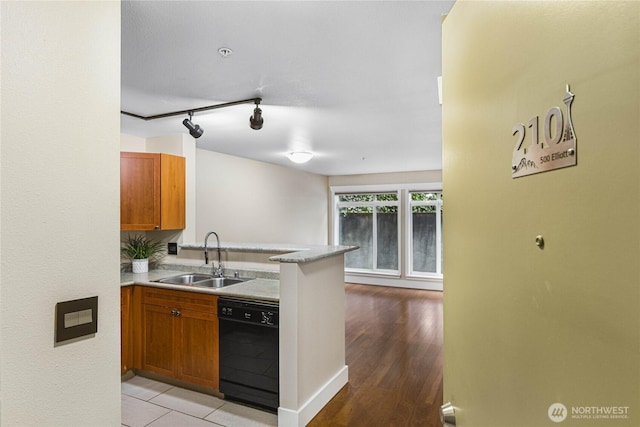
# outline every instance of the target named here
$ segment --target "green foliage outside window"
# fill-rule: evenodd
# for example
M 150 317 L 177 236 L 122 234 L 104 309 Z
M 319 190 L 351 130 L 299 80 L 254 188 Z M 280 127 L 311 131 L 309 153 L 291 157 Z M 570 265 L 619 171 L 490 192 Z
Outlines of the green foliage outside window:
M 437 201 L 443 199 L 443 195 L 440 193 L 416 192 L 411 192 L 411 201 Z M 436 205 L 420 205 L 418 206 L 412 206 L 412 213 L 436 213 Z M 441 206 L 441 214 L 444 212 Z
M 354 194 L 345 194 L 339 195 L 339 202 L 360 203 L 365 204 L 371 202 L 375 202 L 388 201 L 397 203 L 398 199 L 398 194 L 394 192 L 395 193 L 382 193 L 376 194 L 372 193 Z M 373 212 L 374 206 L 349 206 L 340 208 L 340 213 L 344 216 L 352 214 L 372 214 Z M 389 206 L 377 206 L 377 213 L 398 213 L 398 207 L 393 205 Z
M 351 194 L 344 194 L 338 195 L 339 202 L 356 203 L 362 203 L 364 206 L 344 206 L 340 208 L 340 213 L 344 216 L 355 214 L 373 214 L 374 206 L 366 206 L 367 203 L 386 201 L 398 203 L 398 194 L 394 192 L 392 193 L 373 193 Z M 410 192 L 411 197 L 411 201 L 424 202 L 435 202 L 443 198 L 441 193 L 419 192 Z M 412 207 L 412 213 L 430 213 L 435 214 L 436 210 L 436 205 L 418 205 Z M 384 214 L 398 214 L 398 206 L 394 204 L 389 206 L 377 206 L 377 213 Z M 441 213 L 443 212 L 441 206 Z

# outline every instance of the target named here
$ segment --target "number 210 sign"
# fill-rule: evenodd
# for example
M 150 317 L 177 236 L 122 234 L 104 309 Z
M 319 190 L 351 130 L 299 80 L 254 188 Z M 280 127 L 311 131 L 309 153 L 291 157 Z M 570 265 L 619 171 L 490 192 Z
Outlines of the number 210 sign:
M 512 162 L 512 179 L 538 173 L 577 165 L 577 153 L 576 146 L 577 140 L 574 130 L 571 117 L 571 104 L 575 95 L 571 93 L 568 84 L 563 101 L 566 108 L 566 119 L 559 107 L 551 107 L 544 118 L 543 127 L 543 141 L 540 141 L 538 116 L 533 117 L 526 126 L 520 122 L 512 128 L 512 135 L 518 137 L 513 151 Z M 526 128 L 531 128 L 531 139 L 530 144 L 526 145 L 527 133 Z

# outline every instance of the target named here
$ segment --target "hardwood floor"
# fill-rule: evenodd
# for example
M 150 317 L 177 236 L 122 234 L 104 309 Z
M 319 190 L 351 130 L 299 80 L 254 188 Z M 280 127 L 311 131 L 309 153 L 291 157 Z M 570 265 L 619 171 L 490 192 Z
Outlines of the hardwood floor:
M 346 284 L 346 360 L 349 367 L 349 382 L 316 416 L 308 425 L 312 427 L 345 426 L 353 427 L 364 426 L 404 427 L 409 426 L 440 427 L 439 408 L 442 404 L 443 337 L 442 314 L 442 292 L 350 284 Z

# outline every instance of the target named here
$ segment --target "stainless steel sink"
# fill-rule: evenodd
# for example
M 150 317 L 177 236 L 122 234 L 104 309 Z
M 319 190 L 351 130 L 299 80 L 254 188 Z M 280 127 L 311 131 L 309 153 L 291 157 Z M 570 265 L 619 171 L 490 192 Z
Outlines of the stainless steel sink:
M 243 280 L 235 278 L 219 277 L 214 277 L 203 281 L 192 283 L 196 286 L 211 287 L 217 288 L 239 283 L 243 281 Z
M 177 284 L 191 284 L 202 281 L 210 279 L 214 276 L 211 275 L 203 274 L 188 273 L 190 274 L 185 274 L 166 278 L 156 281 L 162 283 Z
M 237 278 L 217 277 L 209 274 L 189 273 L 179 275 L 157 280 L 156 282 L 161 283 L 183 285 L 189 285 L 207 287 L 217 288 L 239 283 L 245 280 Z

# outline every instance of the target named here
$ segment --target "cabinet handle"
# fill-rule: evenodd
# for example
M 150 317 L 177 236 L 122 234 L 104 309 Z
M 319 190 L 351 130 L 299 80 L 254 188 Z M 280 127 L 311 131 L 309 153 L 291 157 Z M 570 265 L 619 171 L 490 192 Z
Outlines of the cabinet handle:
M 156 230 L 160 228 L 160 226 L 159 225 L 155 225 L 154 228 L 155 230 L 156 228 Z
M 172 309 L 171 311 L 171 315 L 176 316 L 176 317 L 181 315 L 181 312 L 180 311 L 176 309 Z

